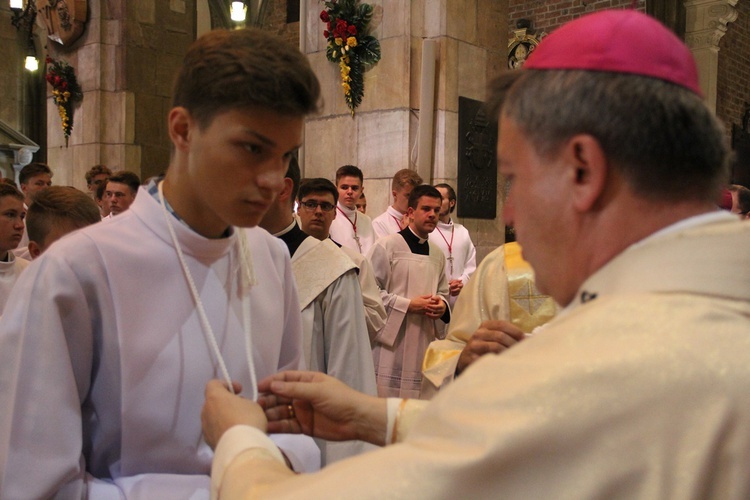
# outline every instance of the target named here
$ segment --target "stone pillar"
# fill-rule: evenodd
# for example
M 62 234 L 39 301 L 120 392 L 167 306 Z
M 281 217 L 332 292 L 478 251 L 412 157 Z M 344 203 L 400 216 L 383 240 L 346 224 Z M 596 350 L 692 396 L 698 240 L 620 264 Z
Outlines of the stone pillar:
M 364 172 L 369 215 L 378 216 L 391 202 L 390 182 L 394 173 L 403 168 L 416 169 L 416 151 L 420 117 L 420 81 L 422 40 L 431 39 L 438 43 L 436 65 L 432 165 L 426 183 L 449 182 L 456 185 L 458 145 L 458 97 L 463 96 L 484 101 L 487 81 L 505 66 L 505 51 L 507 44 L 507 3 L 490 0 L 371 0 L 375 13 L 372 23 L 374 35 L 381 41 L 382 61 L 365 75 L 365 96 L 353 119 L 350 114 L 341 91 L 338 66 L 325 59 L 326 42 L 322 34 L 324 26 L 318 17 L 323 5 L 316 0 L 302 0 L 307 2 L 307 15 L 304 23 L 304 47 L 321 82 L 324 100 L 323 112 L 306 123 L 303 176 L 334 178 L 335 170 L 343 164 L 357 164 Z M 470 230 L 481 257 L 504 241 L 504 227 L 499 217 L 493 221 L 461 220 Z
M 60 120 L 50 94 L 47 105 L 48 125 L 48 161 L 55 173 L 54 183 L 85 188 L 84 173 L 94 164 L 105 164 L 114 169 L 128 169 L 146 178 L 167 168 L 169 156 L 169 143 L 166 133 L 165 117 L 169 105 L 173 76 L 187 47 L 195 35 L 195 0 L 171 0 L 167 2 L 155 2 L 148 0 L 90 0 L 89 5 L 89 18 L 82 38 L 70 49 L 63 48 L 51 41 L 47 42 L 51 56 L 64 59 L 74 66 L 85 97 L 74 113 L 74 127 L 67 148 L 60 127 Z
M 706 104 L 714 111 L 716 110 L 719 42 L 727 30 L 727 24 L 737 19 L 737 13 L 735 6 L 738 0 L 685 0 L 686 20 L 685 41 L 692 51 L 697 63 L 701 87 L 703 91 Z

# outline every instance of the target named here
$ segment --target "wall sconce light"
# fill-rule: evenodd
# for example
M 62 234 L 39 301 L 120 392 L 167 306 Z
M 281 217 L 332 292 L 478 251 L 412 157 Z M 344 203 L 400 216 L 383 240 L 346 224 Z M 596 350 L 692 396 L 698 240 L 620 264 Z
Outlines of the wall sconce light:
M 25 68 L 30 71 L 34 71 L 38 70 L 39 64 L 36 54 L 33 35 L 33 30 L 37 14 L 36 3 L 32 0 L 28 0 L 25 7 L 23 5 L 23 0 L 11 0 L 10 5 L 13 12 L 11 23 L 26 39 L 27 45 L 27 49 L 25 63 Z
M 246 20 L 247 7 L 244 1 L 231 1 L 230 16 L 233 21 L 238 22 L 242 22 Z
M 39 66 L 39 62 L 36 56 L 34 55 L 27 55 L 25 59 L 25 69 L 31 72 L 34 72 L 38 70 Z

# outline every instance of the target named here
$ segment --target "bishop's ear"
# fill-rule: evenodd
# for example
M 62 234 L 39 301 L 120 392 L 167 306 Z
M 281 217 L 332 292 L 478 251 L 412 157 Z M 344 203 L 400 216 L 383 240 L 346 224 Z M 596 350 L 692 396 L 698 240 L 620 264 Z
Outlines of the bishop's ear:
M 590 135 L 580 134 L 569 139 L 563 150 L 566 163 L 571 169 L 572 190 L 574 199 L 574 207 L 580 211 L 588 211 L 593 207 L 602 195 L 606 185 L 608 174 L 608 164 L 607 159 L 597 139 Z

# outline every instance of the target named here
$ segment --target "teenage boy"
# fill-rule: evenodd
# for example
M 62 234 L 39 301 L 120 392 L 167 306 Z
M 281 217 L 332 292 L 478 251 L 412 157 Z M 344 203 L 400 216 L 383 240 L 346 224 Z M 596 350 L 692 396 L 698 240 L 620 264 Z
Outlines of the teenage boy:
M 19 184 L 25 198 L 24 202 L 28 207 L 33 200 L 33 196 L 38 192 L 52 185 L 51 179 L 53 174 L 49 166 L 43 163 L 34 162 L 24 166 L 19 173 Z
M 36 193 L 41 191 L 52 185 L 51 179 L 53 174 L 49 166 L 43 163 L 34 162 L 23 167 L 19 173 L 18 181 L 22 192 L 24 196 L 24 208 L 28 209 Z M 16 256 L 29 260 L 31 259 L 28 251 L 28 235 L 25 229 L 22 238 L 17 248 L 13 251 Z
M 376 239 L 371 220 L 368 216 L 358 211 L 356 205 L 362 193 L 363 185 L 363 173 L 358 167 L 351 165 L 344 165 L 336 171 L 336 186 L 338 190 L 338 201 L 336 207 L 337 214 L 330 227 L 330 237 L 342 246 L 350 248 L 362 254 L 366 254 Z
M 26 222 L 29 238 L 29 252 L 32 259 L 39 257 L 51 244 L 63 236 L 76 230 L 100 221 L 99 208 L 89 195 L 75 188 L 68 186 L 51 186 L 35 196 L 34 201 L 27 211 Z
M 216 377 L 235 382 L 231 389 L 248 398 L 256 398 L 256 381 L 279 370 L 302 366 L 299 306 L 286 250 L 257 224 L 281 188 L 289 160 L 300 145 L 304 117 L 318 108 L 319 84 L 304 55 L 276 37 L 256 30 L 212 31 L 196 41 L 187 52 L 175 84 L 173 106 L 166 119 L 173 152 L 164 181 L 142 188 L 129 210 L 105 224 L 94 224 L 58 242 L 33 263 L 25 280 L 19 282 L 0 325 L 0 489 L 0 498 L 90 497 L 165 498 L 207 498 L 212 453 L 201 437 L 200 412 L 205 381 Z M 296 471 L 315 467 L 320 455 L 312 439 L 286 436 L 290 440 L 280 446 Z
M 436 244 L 443 252 L 446 258 L 446 274 L 448 278 L 450 291 L 449 303 L 452 310 L 462 289 L 476 269 L 476 251 L 467 229 L 462 225 L 452 220 L 451 216 L 455 209 L 457 201 L 455 190 L 448 183 L 435 184 L 435 188 L 441 193 L 442 201 L 438 222 L 434 232 L 430 233 L 429 240 Z
M 87 187 L 90 197 L 94 197 L 97 188 L 100 184 L 105 183 L 108 178 L 112 175 L 112 171 L 105 165 L 96 165 L 86 172 L 85 177 Z
M 14 255 L 13 250 L 17 248 L 24 234 L 26 209 L 24 205 L 24 196 L 13 184 L 6 182 L 0 182 L 0 314 L 2 314 L 13 288 L 21 273 L 28 266 L 29 261 Z
M 387 208 L 385 212 L 372 220 L 372 225 L 377 239 L 391 234 L 395 234 L 403 230 L 409 225 L 409 221 L 406 215 L 410 194 L 415 187 L 420 185 L 423 181 L 421 177 L 414 171 L 407 169 L 402 169 L 395 174 L 392 180 L 392 191 L 393 201 L 392 205 Z
M 107 179 L 104 195 L 108 201 L 110 210 L 110 218 L 120 214 L 128 209 L 136 198 L 141 182 L 137 174 L 129 171 L 120 171 L 115 173 Z

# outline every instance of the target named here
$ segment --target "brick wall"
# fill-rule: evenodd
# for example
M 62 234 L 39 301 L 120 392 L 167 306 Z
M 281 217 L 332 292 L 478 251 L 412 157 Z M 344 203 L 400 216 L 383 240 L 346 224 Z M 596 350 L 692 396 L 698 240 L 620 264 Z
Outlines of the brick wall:
M 532 21 L 532 28 L 538 34 L 543 32 L 550 33 L 562 24 L 576 18 L 584 14 L 606 9 L 621 8 L 629 8 L 632 4 L 632 0 L 563 0 L 559 1 L 527 0 L 509 0 L 509 33 L 516 29 L 516 22 L 520 19 L 527 19 Z M 645 12 L 645 0 L 638 0 L 638 9 Z
M 720 47 L 718 67 L 717 116 L 724 121 L 727 128 L 727 133 L 731 135 L 731 124 L 736 124 L 741 126 L 742 116 L 750 100 L 750 2 L 738 2 L 736 6 L 738 13 L 737 20 L 729 24 L 726 35 L 720 40 Z
M 299 22 L 291 23 L 287 24 L 287 2 L 284 0 L 270 2 L 269 7 L 262 29 L 275 33 L 295 46 L 299 46 Z

